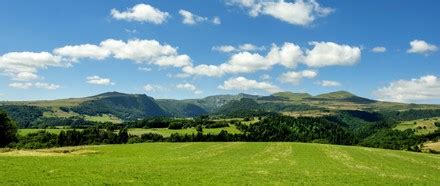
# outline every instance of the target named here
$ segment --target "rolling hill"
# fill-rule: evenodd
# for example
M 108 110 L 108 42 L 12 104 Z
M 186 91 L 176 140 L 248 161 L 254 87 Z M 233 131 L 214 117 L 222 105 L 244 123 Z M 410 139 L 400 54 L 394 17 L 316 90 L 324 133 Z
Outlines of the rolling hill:
M 87 120 L 100 121 L 108 121 L 110 117 L 119 122 L 122 120 L 133 120 L 146 117 L 157 116 L 192 117 L 209 114 L 230 116 L 234 115 L 235 117 L 252 112 L 256 115 L 267 112 L 276 112 L 294 116 L 316 116 L 333 114 L 343 110 L 361 110 L 371 112 L 386 112 L 390 115 L 398 115 L 400 111 L 411 110 L 436 110 L 440 109 L 440 105 L 411 104 L 383 102 L 360 97 L 345 91 L 339 91 L 313 96 L 306 93 L 280 92 L 267 96 L 262 96 L 245 94 L 229 95 L 221 95 L 211 96 L 199 99 L 186 99 L 182 100 L 162 99 L 155 99 L 143 94 L 128 94 L 116 92 L 109 92 L 89 97 L 42 101 L 36 101 L 0 102 L 0 108 L 8 112 L 12 117 L 17 116 L 21 126 L 28 127 L 36 118 L 45 117 L 61 117 L 65 118 L 74 117 L 82 117 Z M 430 114 L 429 117 L 436 117 L 436 114 Z M 409 115 L 407 118 L 412 119 Z

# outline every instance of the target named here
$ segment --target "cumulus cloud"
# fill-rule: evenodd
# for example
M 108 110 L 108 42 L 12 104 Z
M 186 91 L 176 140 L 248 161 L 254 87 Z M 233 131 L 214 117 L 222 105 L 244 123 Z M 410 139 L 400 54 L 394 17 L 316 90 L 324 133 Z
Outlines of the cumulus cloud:
M 263 46 L 259 47 L 250 43 L 247 43 L 240 45 L 236 47 L 231 45 L 224 45 L 216 46 L 212 47 L 212 50 L 215 51 L 226 53 L 238 52 L 242 52 L 246 51 L 250 52 L 255 51 L 260 51 L 266 49 Z
M 316 83 L 320 85 L 323 87 L 337 87 L 342 85 L 340 82 L 327 80 L 324 80 Z
M 142 87 L 145 92 L 150 92 L 148 93 L 159 91 L 164 91 L 165 89 L 165 88 L 159 85 L 147 84 Z
M 309 44 L 314 46 L 314 48 L 306 51 L 305 65 L 306 64 L 311 67 L 320 67 L 338 65 L 351 65 L 355 64 L 360 61 L 361 55 L 361 49 L 358 47 L 353 47 L 346 45 L 341 45 L 331 42 L 310 42 Z
M 262 15 L 267 15 L 288 23 L 291 24 L 305 26 L 309 25 L 319 17 L 324 17 L 332 13 L 334 9 L 327 7 L 322 7 L 319 3 L 314 0 L 296 0 L 293 2 L 289 2 L 282 0 L 226 0 L 227 4 L 239 6 L 247 10 L 250 16 L 255 17 Z
M 89 44 L 86 44 L 82 45 L 70 46 L 70 45 L 59 48 L 54 49 L 53 53 L 59 56 L 63 56 L 71 58 L 77 60 L 81 58 L 89 58 L 98 60 L 102 60 L 106 58 L 110 55 L 110 51 L 101 47 L 94 45 Z
M 225 53 L 227 53 L 233 52 L 237 49 L 233 46 L 229 45 L 223 45 L 219 46 L 215 46 L 211 48 L 213 49 L 211 50 Z
M 101 85 L 113 85 L 116 84 L 112 82 L 111 79 L 107 78 L 103 78 L 99 76 L 95 75 L 94 76 L 90 76 L 86 78 L 87 80 L 86 82 L 90 84 Z
M 112 39 L 103 40 L 99 45 L 93 45 L 89 44 L 68 46 L 55 49 L 54 53 L 58 55 L 76 60 L 83 58 L 99 59 L 100 60 L 110 57 L 122 60 L 131 60 L 141 64 L 143 63 L 154 64 L 160 66 L 166 66 L 181 67 L 191 65 L 191 58 L 187 55 L 181 55 L 177 53 L 177 48 L 167 44 L 162 44 L 155 40 L 143 40 L 137 39 L 125 41 Z
M 181 9 L 179 12 L 179 13 L 182 17 L 183 18 L 182 21 L 183 24 L 191 25 L 195 25 L 195 24 L 207 21 L 209 19 L 206 17 L 202 17 L 194 14 L 186 10 Z
M 180 11 L 179 9 L 179 13 L 182 17 L 182 23 L 188 25 L 195 25 L 199 23 L 207 22 L 209 21 L 216 25 L 222 24 L 221 23 L 221 21 L 219 17 L 213 17 L 211 20 L 207 17 L 203 17 L 192 13 L 192 12 L 185 10 L 181 9 Z
M 286 83 L 290 83 L 295 85 L 300 83 L 301 80 L 305 78 L 310 79 L 311 79 L 317 76 L 319 74 L 315 71 L 309 70 L 306 70 L 302 71 L 298 71 L 300 72 L 292 71 L 281 74 L 279 78 L 281 82 Z
M 188 90 L 194 92 L 195 94 L 199 94 L 203 93 L 202 91 L 198 89 L 195 85 L 188 83 L 184 83 L 176 85 L 176 88 L 181 89 Z
M 414 40 L 410 42 L 410 44 L 411 48 L 406 51 L 409 53 L 426 54 L 432 53 L 437 51 L 438 49 L 438 47 L 437 46 L 426 42 L 427 41 L 419 40 Z
M 216 25 L 220 25 L 221 23 L 221 19 L 218 17 L 216 16 L 212 18 L 212 23 Z
M 112 17 L 117 20 L 133 21 L 142 22 L 146 22 L 156 24 L 161 24 L 165 22 L 170 16 L 171 15 L 167 12 L 163 12 L 158 9 L 147 4 L 138 4 L 133 7 L 121 12 L 115 9 L 112 9 L 111 12 Z
M 231 78 L 228 80 L 224 81 L 223 85 L 218 86 L 219 89 L 230 90 L 241 90 L 248 91 L 246 90 L 256 89 L 263 90 L 270 93 L 274 93 L 282 91 L 280 88 L 267 82 L 259 82 L 255 80 L 245 78 L 240 76 L 241 77 Z
M 295 67 L 299 63 L 300 63 L 303 57 L 303 53 L 300 47 L 292 43 L 284 43 L 284 45 L 280 47 L 276 45 L 273 45 L 269 53 L 265 56 L 263 56 L 258 53 L 253 53 L 246 51 L 239 52 L 234 54 L 229 58 L 227 62 L 219 65 L 199 65 L 194 67 L 190 66 L 183 68 L 183 72 L 187 74 L 194 75 L 221 76 L 226 73 L 249 73 L 254 72 L 260 70 L 266 70 L 270 69 L 274 65 L 278 64 L 290 68 Z
M 440 80 L 437 76 L 431 75 L 427 75 L 419 78 L 414 78 L 410 80 L 400 80 L 393 82 L 391 82 L 388 86 L 380 88 L 374 92 L 377 97 L 382 100 L 398 102 L 414 102 L 428 100 L 436 99 L 440 99 Z
M 38 70 L 45 69 L 49 67 L 57 67 L 68 66 L 70 62 L 68 62 L 61 57 L 52 55 L 51 53 L 45 52 L 41 52 L 37 53 L 33 52 L 11 52 L 0 56 L 0 73 L 10 77 L 14 80 L 19 81 L 30 81 L 39 79 L 39 76 L 37 74 Z
M 22 89 L 36 88 L 41 89 L 53 90 L 57 89 L 61 87 L 60 85 L 48 83 L 40 82 L 34 82 L 36 83 L 28 82 L 13 82 L 15 83 L 10 83 L 9 85 L 11 88 Z
M 382 53 L 386 52 L 386 48 L 385 47 L 377 46 L 379 47 L 374 47 L 371 51 L 375 53 Z
M 227 73 L 251 73 L 260 70 L 269 70 L 275 65 L 279 65 L 288 68 L 294 68 L 300 64 L 304 64 L 310 67 L 316 68 L 328 66 L 343 65 L 352 65 L 358 63 L 361 57 L 361 49 L 358 47 L 354 47 L 346 45 L 342 45 L 331 42 L 313 42 L 309 43 L 314 47 L 311 49 L 303 49 L 299 46 L 293 43 L 287 42 L 280 46 L 273 44 L 269 52 L 264 56 L 261 54 L 256 52 L 242 51 L 231 55 L 227 62 L 217 65 L 208 65 L 204 64 L 196 66 L 189 65 L 182 69 L 185 74 L 192 75 L 221 76 Z M 219 50 L 224 52 L 229 51 L 235 51 L 240 50 L 232 46 L 227 45 L 213 48 L 215 50 Z
M 246 43 L 241 45 L 237 48 L 241 51 L 258 51 L 263 50 L 266 48 L 264 47 L 259 47 L 249 43 Z
M 182 75 L 200 75 L 214 77 L 219 77 L 223 75 L 224 73 L 222 69 L 218 66 L 214 65 L 209 65 L 204 64 L 193 67 L 194 66 L 187 66 L 182 68 L 182 71 L 185 73 Z

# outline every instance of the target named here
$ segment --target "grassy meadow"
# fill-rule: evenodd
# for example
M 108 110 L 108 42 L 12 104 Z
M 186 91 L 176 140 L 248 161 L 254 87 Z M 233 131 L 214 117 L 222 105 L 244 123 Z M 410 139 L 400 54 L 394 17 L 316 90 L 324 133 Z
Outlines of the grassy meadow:
M 439 128 L 436 125 L 435 127 L 435 122 L 439 122 L 440 120 L 440 118 L 434 117 L 436 118 L 430 118 L 415 120 L 409 121 L 405 121 L 398 124 L 395 128 L 395 129 L 402 130 L 411 129 L 415 129 L 416 134 L 427 134 L 433 132 Z
M 361 185 L 407 185 L 411 184 L 430 185 L 437 185 L 440 181 L 440 155 L 356 147 L 315 144 L 291 143 L 253 143 L 236 142 L 232 143 L 149 143 L 125 145 L 113 145 L 72 147 L 57 149 L 47 149 L 30 151 L 5 151 L 0 153 L 0 185 L 22 184 L 41 185 L 50 185 L 66 184 L 70 185 L 97 184 L 151 184 L 210 185 L 249 184 L 253 185 L 266 184 L 306 184 Z
M 197 132 L 195 128 L 190 128 L 174 130 L 166 128 L 153 128 L 149 129 L 139 128 L 131 128 L 127 130 L 129 134 L 134 135 L 141 136 L 142 134 L 149 133 L 155 133 L 160 134 L 165 137 L 167 137 L 174 133 L 185 134 L 197 134 Z M 213 134 L 215 135 L 221 132 L 221 130 L 225 130 L 232 134 L 240 133 L 240 131 L 233 125 L 228 126 L 230 127 L 216 128 L 204 128 L 203 131 L 204 134 Z M 66 129 L 58 128 L 56 129 L 20 129 L 18 130 L 18 134 L 23 136 L 28 134 L 30 133 L 34 133 L 40 131 L 46 131 L 51 133 L 58 134 L 62 131 L 70 130 L 74 130 L 72 129 Z M 83 130 L 81 129 L 75 129 L 78 130 Z

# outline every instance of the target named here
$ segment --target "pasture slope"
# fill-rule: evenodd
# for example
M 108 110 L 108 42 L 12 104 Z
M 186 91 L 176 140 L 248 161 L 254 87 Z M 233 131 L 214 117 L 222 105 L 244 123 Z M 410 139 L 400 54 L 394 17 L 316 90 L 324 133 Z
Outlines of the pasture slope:
M 150 143 L 126 145 L 114 145 L 75 147 L 29 151 L 12 151 L 0 153 L 0 185 L 22 184 L 55 185 L 67 184 L 72 185 L 97 184 L 161 184 L 202 185 L 249 184 L 253 185 L 266 184 L 274 184 L 289 185 L 296 184 L 367 185 L 407 185 L 411 184 L 422 185 L 435 185 L 440 183 L 440 155 L 357 147 L 316 144 L 290 143 L 251 143 L 237 142 L 235 143 Z

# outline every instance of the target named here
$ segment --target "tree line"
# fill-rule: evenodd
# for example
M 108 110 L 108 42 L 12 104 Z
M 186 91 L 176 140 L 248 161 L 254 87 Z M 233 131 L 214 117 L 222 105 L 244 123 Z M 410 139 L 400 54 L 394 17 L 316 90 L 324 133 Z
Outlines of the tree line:
M 27 148 L 44 148 L 68 146 L 87 145 L 153 142 L 189 142 L 238 141 L 261 142 L 308 142 L 347 145 L 357 145 L 371 147 L 403 150 L 420 151 L 420 144 L 426 141 L 440 140 L 440 129 L 428 135 L 415 135 L 414 130 L 409 129 L 404 131 L 392 130 L 393 123 L 381 119 L 374 115 L 362 113 L 354 113 L 347 119 L 348 115 L 333 117 L 300 117 L 296 118 L 287 116 L 275 115 L 266 117 L 251 125 L 244 124 L 239 121 L 230 121 L 242 132 L 238 134 L 231 134 L 224 130 L 216 135 L 203 133 L 203 129 L 215 126 L 222 127 L 224 123 L 211 120 L 207 115 L 193 120 L 162 118 L 148 118 L 118 125 L 110 124 L 103 124 L 79 130 L 72 130 L 62 131 L 58 134 L 54 134 L 44 131 L 28 134 L 24 136 L 18 136 L 15 122 L 4 113 L 0 111 L 0 147 Z M 131 127 L 171 128 L 175 129 L 184 128 L 195 128 L 197 132 L 192 134 L 182 134 L 174 133 L 167 137 L 153 133 L 142 134 L 141 136 L 130 135 L 126 129 Z M 349 122 L 364 122 L 360 126 Z

